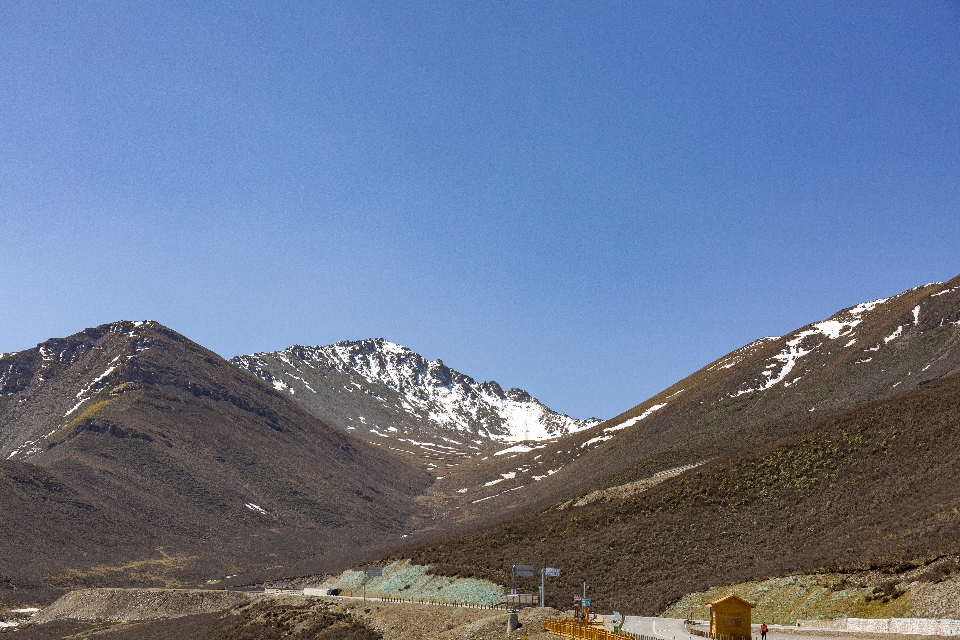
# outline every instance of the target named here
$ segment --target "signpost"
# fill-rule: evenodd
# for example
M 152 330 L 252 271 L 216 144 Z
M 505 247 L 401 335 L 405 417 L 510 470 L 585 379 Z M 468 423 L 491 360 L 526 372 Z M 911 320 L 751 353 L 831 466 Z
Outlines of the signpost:
M 516 587 L 515 585 L 516 577 L 533 577 L 535 574 L 533 565 L 517 564 L 512 566 L 512 581 L 513 581 L 511 594 L 516 595 Z
M 545 603 L 545 587 L 544 576 L 553 577 L 559 577 L 560 573 L 560 570 L 556 568 L 543 568 L 541 572 L 540 599 L 540 607 L 544 609 Z
M 530 599 L 530 604 L 532 604 L 533 594 L 526 594 L 518 595 L 516 589 L 516 577 L 531 577 L 535 575 L 533 565 L 519 564 L 512 565 L 512 584 L 511 595 L 505 598 L 505 603 L 513 605 L 514 609 L 509 613 L 508 620 L 508 638 L 512 631 L 520 626 L 517 617 L 517 612 L 522 600 L 525 600 L 524 596 Z
M 383 574 L 383 569 L 378 567 L 368 567 L 365 572 L 365 577 L 363 581 L 363 599 L 365 602 L 365 591 L 366 583 L 369 578 L 376 577 L 381 577 Z

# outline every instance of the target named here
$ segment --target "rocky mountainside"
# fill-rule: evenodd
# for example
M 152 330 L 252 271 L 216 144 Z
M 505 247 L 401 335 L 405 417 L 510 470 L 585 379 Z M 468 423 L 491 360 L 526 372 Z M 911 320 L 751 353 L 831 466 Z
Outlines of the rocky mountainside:
M 305 561 L 338 564 L 361 551 L 400 541 L 409 521 L 421 508 L 415 500 L 432 483 L 429 474 L 396 456 L 320 420 L 265 383 L 177 333 L 154 322 L 116 322 L 0 357 L 0 535 L 7 551 L 0 560 L 0 600 L 4 590 L 52 589 L 90 582 L 122 584 L 200 584 L 242 572 L 252 575 L 271 566 L 270 575 Z
M 234 357 L 232 362 L 258 376 L 320 418 L 370 438 L 375 442 L 409 452 L 421 458 L 443 461 L 470 457 L 506 443 L 548 440 L 579 431 L 599 423 L 598 419 L 580 420 L 553 411 L 521 389 L 514 388 L 504 391 L 497 382 L 479 382 L 448 367 L 441 360 L 429 361 L 407 348 L 380 338 L 356 341 L 344 341 L 326 346 L 307 347 L 295 345 L 282 351 Z
M 0 599 L 13 589 L 58 589 L 77 584 L 199 584 L 243 572 L 243 577 L 301 575 L 311 566 L 335 565 L 403 543 L 416 543 L 423 559 L 479 573 L 483 563 L 517 562 L 531 548 L 564 549 L 607 567 L 606 559 L 582 554 L 602 528 L 620 533 L 606 542 L 619 554 L 634 553 L 620 543 L 658 531 L 659 539 L 636 562 L 666 557 L 680 574 L 733 529 L 711 530 L 709 544 L 688 531 L 691 547 L 656 546 L 694 521 L 699 499 L 691 498 L 675 521 L 646 520 L 644 504 L 661 514 L 696 473 L 709 473 L 717 514 L 741 513 L 747 494 L 720 471 L 734 466 L 741 477 L 768 457 L 808 456 L 808 444 L 821 438 L 841 442 L 856 424 L 865 430 L 889 413 L 899 426 L 882 438 L 857 439 L 850 461 L 910 432 L 924 433 L 922 442 L 954 446 L 938 416 L 950 416 L 960 358 L 960 277 L 852 307 L 779 338 L 765 338 L 738 349 L 613 419 L 593 425 L 554 414 L 522 392 L 475 381 L 386 341 L 366 341 L 248 356 L 242 369 L 157 323 L 115 322 L 0 358 L 0 535 L 16 551 L 0 557 Z M 847 467 L 845 514 L 861 503 L 855 482 L 881 482 L 856 465 Z M 940 548 L 915 527 L 916 536 L 881 558 Z M 903 472 L 912 475 L 924 464 L 937 471 L 940 462 L 919 449 Z M 466 527 L 509 521 L 514 523 L 462 537 L 450 534 Z M 776 482 L 804 484 L 809 473 L 789 467 Z M 807 497 L 787 507 L 831 513 Z M 918 502 L 917 518 L 936 518 L 937 505 Z M 855 547 L 859 539 L 854 531 L 829 529 Z M 744 553 L 772 553 L 766 537 Z M 682 587 L 680 582 L 650 592 L 664 597 Z M 830 558 L 843 563 L 854 555 L 834 550 Z M 627 504 L 614 523 L 601 518 Z M 765 489 L 781 496 L 784 488 L 775 483 Z M 642 521 L 647 529 L 633 531 L 627 524 Z M 692 578 L 682 588 L 704 586 Z M 873 467 L 883 475 L 895 467 Z M 763 510 L 781 508 L 768 500 Z
M 960 370 L 960 276 L 948 282 L 925 285 L 885 299 L 858 304 L 778 338 L 761 338 L 721 358 L 615 418 L 557 440 L 514 449 L 501 455 L 513 468 L 496 485 L 496 498 L 484 479 L 493 469 L 466 478 L 462 470 L 482 467 L 491 461 L 470 461 L 438 481 L 432 491 L 439 501 L 442 496 L 450 509 L 462 509 L 456 498 L 468 495 L 492 508 L 524 505 L 529 509 L 543 508 L 567 498 L 568 493 L 586 494 L 601 489 L 645 481 L 660 473 L 701 463 L 729 452 L 749 447 L 838 413 L 927 384 Z
M 819 584 L 838 592 L 851 587 L 839 574 L 870 572 L 877 587 L 870 596 L 887 602 L 903 593 L 897 583 L 907 574 L 913 586 L 938 582 L 958 568 L 955 559 L 960 549 L 960 386 L 960 372 L 826 418 L 774 438 L 723 455 L 634 495 L 614 495 L 588 504 L 548 509 L 510 522 L 399 551 L 391 559 L 402 557 L 430 566 L 435 574 L 485 578 L 505 584 L 510 578 L 510 564 L 521 562 L 561 568 L 561 576 L 551 582 L 547 603 L 562 604 L 586 581 L 597 609 L 657 614 L 689 593 L 714 587 L 795 574 L 820 574 Z M 517 588 L 535 592 L 537 579 L 520 580 Z
M 826 319 L 798 329 L 782 337 L 760 339 L 717 360 L 645 402 L 598 427 L 590 437 L 603 439 L 622 434 L 608 449 L 598 448 L 597 453 L 606 457 L 605 484 L 615 484 L 638 479 L 653 471 L 706 459 L 762 441 L 829 416 L 913 388 L 921 387 L 960 370 L 960 276 L 948 282 L 923 285 L 889 298 L 857 304 Z

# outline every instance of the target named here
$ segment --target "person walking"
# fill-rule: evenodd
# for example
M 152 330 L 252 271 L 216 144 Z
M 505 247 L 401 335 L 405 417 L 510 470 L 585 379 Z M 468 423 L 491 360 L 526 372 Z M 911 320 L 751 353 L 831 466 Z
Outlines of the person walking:
M 767 632 L 768 628 L 766 622 L 762 623 L 760 627 L 761 635 L 761 640 L 766 640 Z

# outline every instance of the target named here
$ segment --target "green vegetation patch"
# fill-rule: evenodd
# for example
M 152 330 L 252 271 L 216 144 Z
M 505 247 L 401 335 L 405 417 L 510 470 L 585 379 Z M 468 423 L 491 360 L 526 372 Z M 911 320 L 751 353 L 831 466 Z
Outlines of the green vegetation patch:
M 761 457 L 737 464 L 731 468 L 716 471 L 707 475 L 706 482 L 692 483 L 682 480 L 678 483 L 680 490 L 666 496 L 665 503 L 671 506 L 697 505 L 704 499 L 731 496 L 747 496 L 749 500 L 780 500 L 786 492 L 810 493 L 817 484 L 835 480 L 841 467 L 846 464 L 857 462 L 862 451 L 872 444 L 873 438 L 861 428 L 854 428 L 832 435 L 820 433 L 803 438 L 792 446 L 771 450 Z M 890 445 L 890 440 L 899 434 L 895 430 L 872 449 L 871 453 L 886 451 Z
M 450 602 L 465 602 L 475 604 L 492 605 L 502 601 L 504 588 L 490 581 L 473 578 L 460 578 L 434 575 L 430 574 L 428 566 L 413 564 L 408 560 L 398 560 L 383 568 L 383 576 L 370 578 L 366 582 L 366 593 L 368 597 L 408 598 Z M 362 571 L 346 571 L 339 578 L 334 587 L 342 590 L 345 595 L 361 595 L 366 574 Z
M 894 596 L 878 597 L 878 588 L 860 587 L 837 588 L 843 586 L 847 575 L 835 573 L 816 575 L 797 575 L 711 588 L 706 591 L 689 594 L 661 614 L 665 617 L 709 620 L 709 603 L 732 593 L 757 605 L 753 612 L 753 623 L 765 622 L 773 624 L 796 624 L 797 620 L 830 620 L 849 617 L 864 618 L 921 617 L 911 606 L 910 593 L 899 588 L 893 592 Z

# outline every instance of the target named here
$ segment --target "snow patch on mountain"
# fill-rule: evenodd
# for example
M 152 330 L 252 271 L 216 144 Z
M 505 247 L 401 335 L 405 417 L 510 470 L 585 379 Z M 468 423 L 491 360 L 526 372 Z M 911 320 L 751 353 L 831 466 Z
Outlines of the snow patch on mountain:
M 640 415 L 613 426 L 604 428 L 603 431 L 608 433 L 624 429 L 630 427 L 646 418 L 653 413 L 666 406 L 668 403 L 660 403 L 652 406 L 647 409 Z
M 381 338 L 356 341 L 344 341 L 325 346 L 306 347 L 295 345 L 281 352 L 253 354 L 234 358 L 233 362 L 257 375 L 279 390 L 294 392 L 294 380 L 300 381 L 306 391 L 317 393 L 306 383 L 310 370 L 331 369 L 349 375 L 356 388 L 389 408 L 401 411 L 467 437 L 505 442 L 540 441 L 592 427 L 601 421 L 595 418 L 582 420 L 552 411 L 522 389 L 514 388 L 504 391 L 497 382 L 479 382 L 447 366 L 440 360 L 428 360 L 406 347 Z M 398 393 L 401 399 L 393 407 L 376 392 L 382 384 Z M 276 370 L 279 363 L 282 373 Z
M 786 379 L 802 358 L 817 349 L 824 343 L 822 339 L 835 340 L 841 337 L 852 337 L 854 328 L 862 322 L 864 314 L 887 302 L 890 298 L 883 298 L 859 304 L 828 319 L 812 324 L 809 329 L 802 329 L 786 342 L 785 349 L 773 356 L 774 362 L 768 364 L 762 374 L 763 378 L 757 386 L 748 386 L 740 389 L 729 397 L 735 397 L 769 389 Z M 797 382 L 793 380 L 790 384 Z
M 63 417 L 65 418 L 78 409 L 91 395 L 103 390 L 109 384 L 101 382 L 117 369 L 114 363 L 122 356 L 116 356 L 109 364 L 108 368 L 101 374 L 95 378 L 87 385 L 78 392 L 75 396 L 78 400 L 77 404 L 67 411 Z
M 511 453 L 525 453 L 533 450 L 533 448 L 522 444 L 517 445 L 513 446 L 501 450 L 494 453 L 494 456 L 498 456 L 505 455 Z

